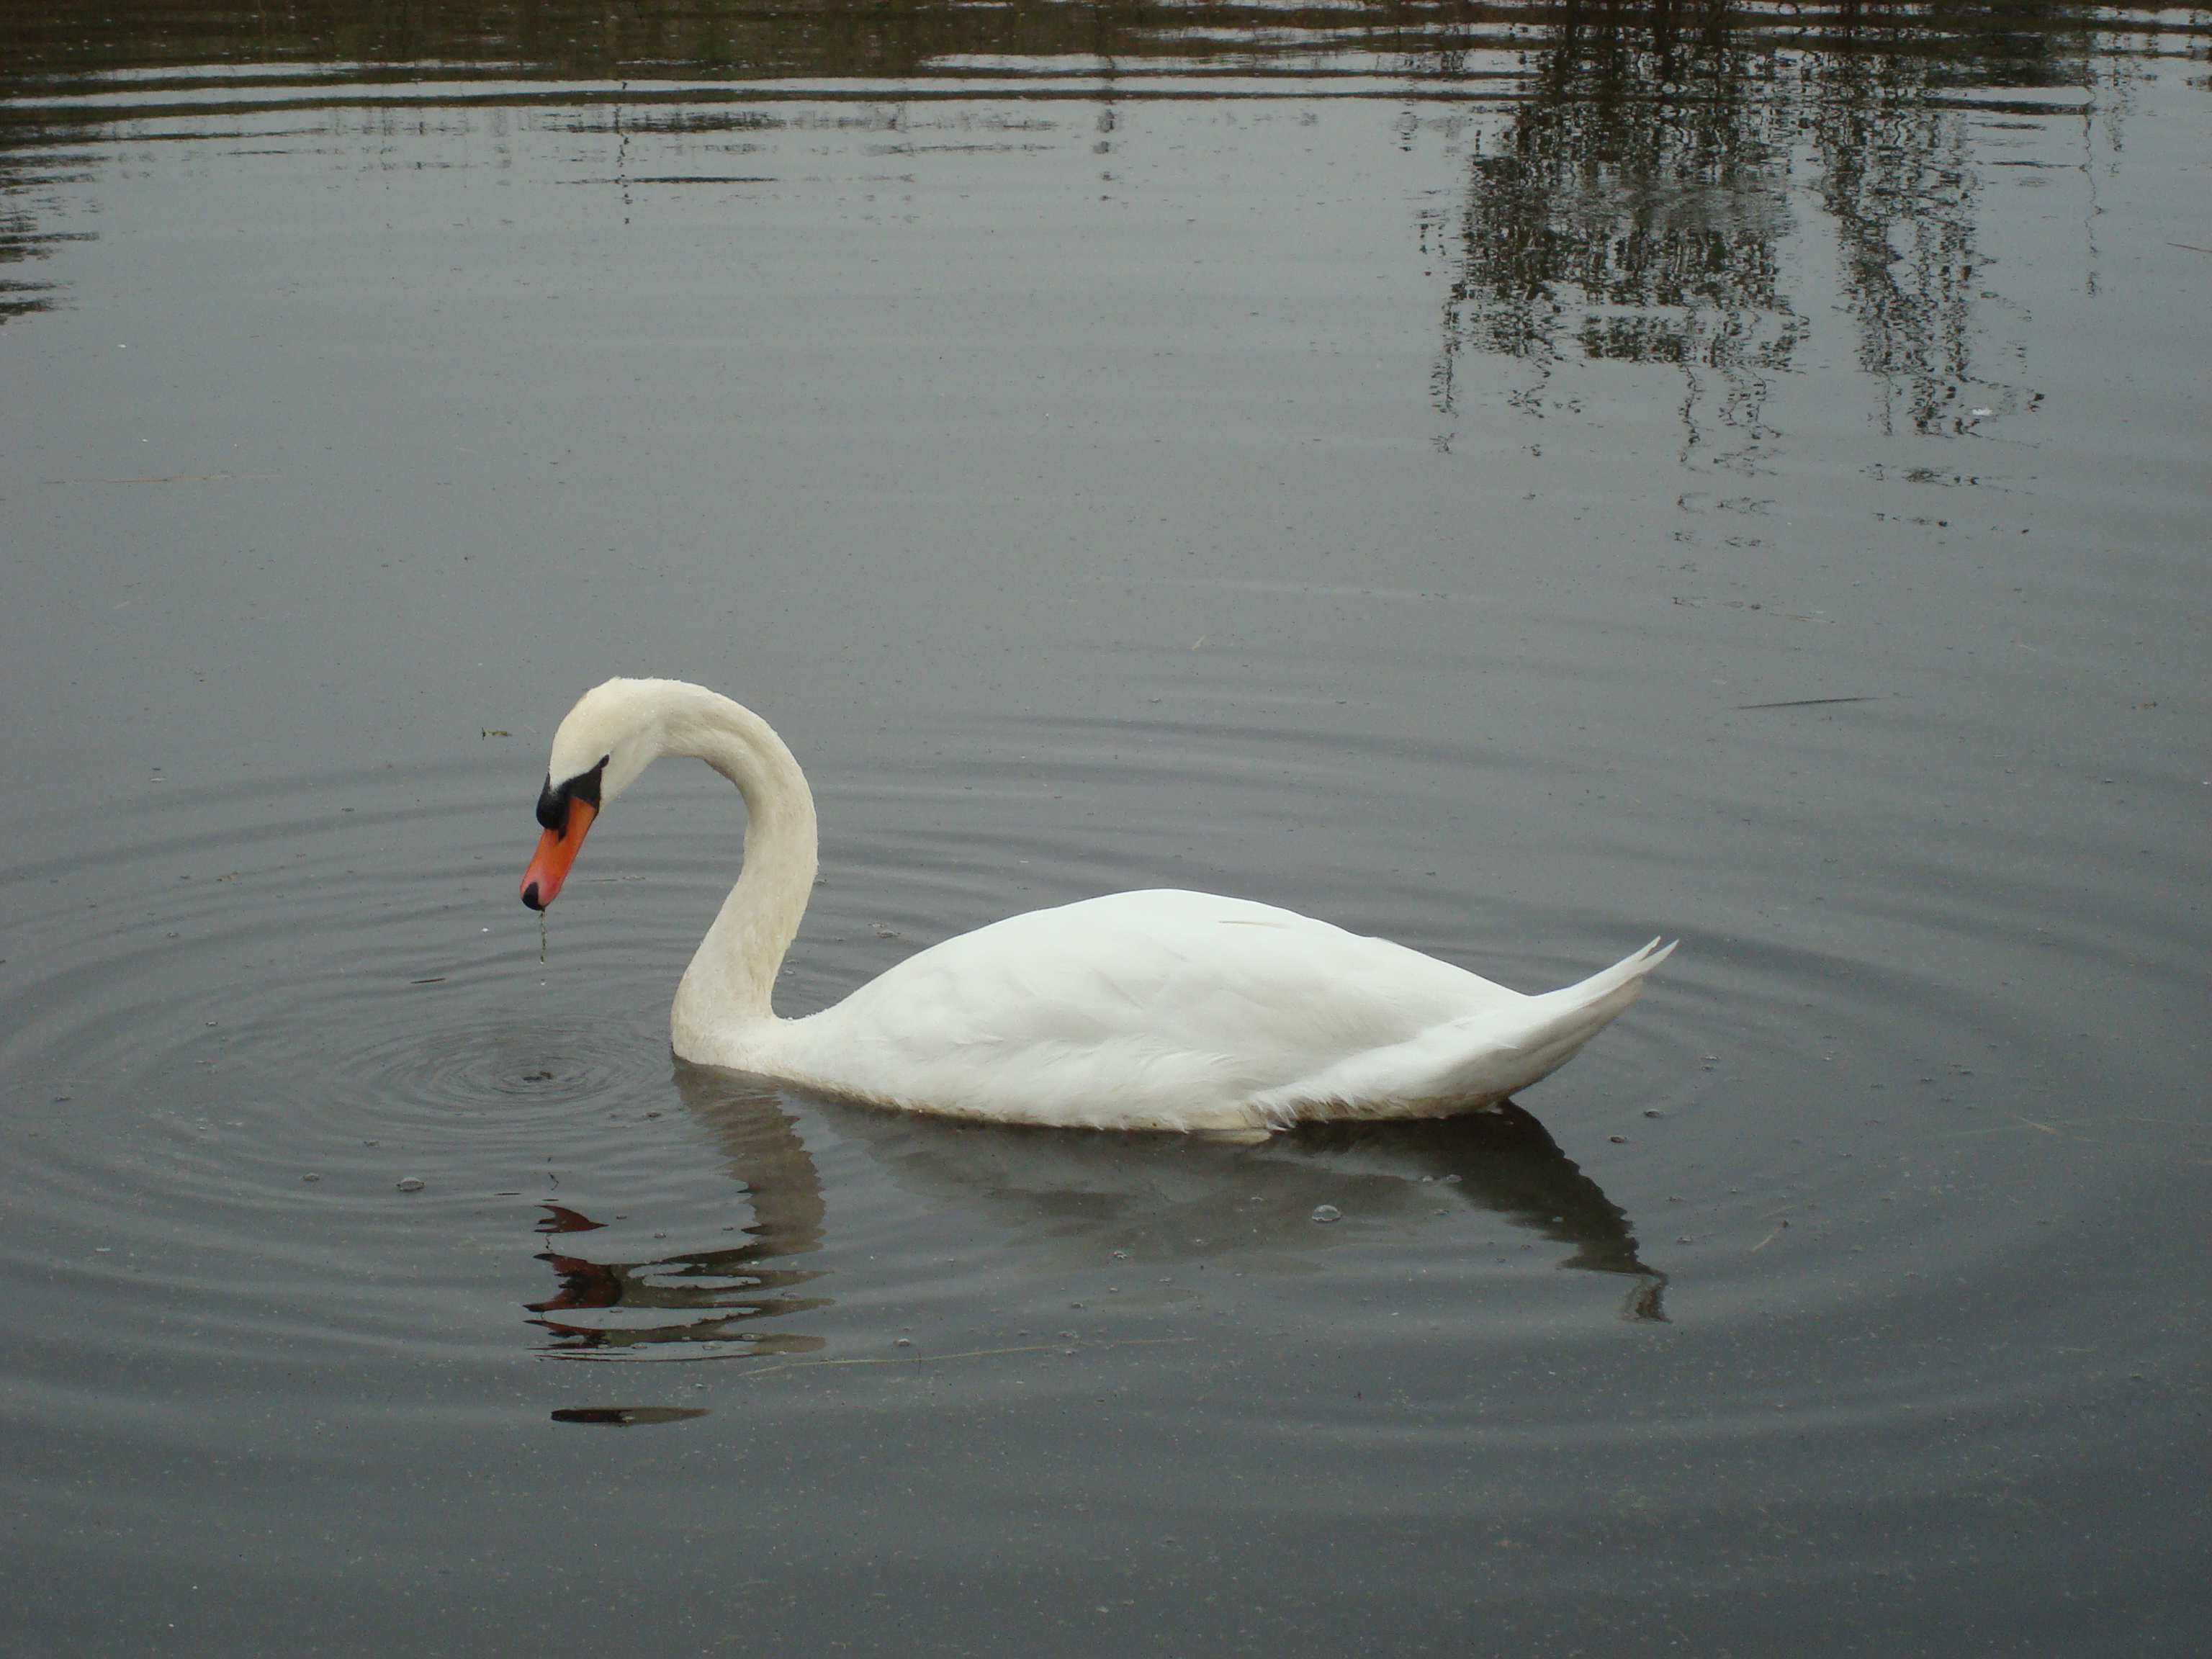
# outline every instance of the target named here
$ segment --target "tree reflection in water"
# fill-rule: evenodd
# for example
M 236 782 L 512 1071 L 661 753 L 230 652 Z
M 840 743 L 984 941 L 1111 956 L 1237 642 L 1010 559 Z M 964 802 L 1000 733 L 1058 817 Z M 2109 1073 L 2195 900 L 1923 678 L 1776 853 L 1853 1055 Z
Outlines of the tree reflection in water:
M 1977 310 L 2004 302 L 1987 289 L 1975 239 L 1978 182 L 1969 120 L 1989 107 L 1945 100 L 1960 86 L 2083 84 L 2096 75 L 2077 9 L 2031 0 L 2023 5 L 1915 8 L 1911 22 L 1856 5 L 1807 17 L 1795 40 L 1747 30 L 1723 8 L 1572 4 L 1561 9 L 1526 60 L 1521 102 L 1509 126 L 1474 158 L 1462 204 L 1424 216 L 1423 246 L 1452 263 L 1431 396 L 1440 413 L 1458 412 L 1462 356 L 1474 351 L 1516 358 L 1531 371 L 1509 400 L 1532 416 L 1578 408 L 1553 387 L 1555 369 L 1568 361 L 1675 364 L 1685 374 L 1683 463 L 1754 473 L 1772 452 L 1765 410 L 1773 377 L 1788 371 L 1808 325 L 1782 285 L 1781 245 L 1794 228 L 1790 198 L 1793 153 L 1808 154 L 1817 173 L 1812 195 L 1834 225 L 1841 283 L 1859 336 L 1858 363 L 1884 386 L 1886 425 L 1946 434 L 2024 406 L 2033 396 L 1986 375 L 1976 362 Z
M 1458 410 L 1458 357 L 1470 349 L 1519 358 L 1534 371 L 1510 401 L 1540 418 L 1553 405 L 1554 368 L 1570 358 L 1678 364 L 1688 380 L 1684 460 L 1755 471 L 1768 434 L 1761 418 L 1771 375 L 1786 371 L 1805 325 L 1779 288 L 1779 245 L 1791 226 L 1787 192 L 1791 106 L 1771 94 L 1778 69 L 1771 51 L 1725 28 L 1717 11 L 1697 30 L 1685 30 L 1672 7 L 1568 7 L 1528 61 L 1522 102 L 1508 130 L 1474 159 L 1468 195 L 1455 216 L 1434 211 L 1423 226 L 1424 241 L 1455 261 L 1432 392 L 1440 412 Z
M 969 1211 L 1000 1236 L 1005 1259 L 1024 1274 L 1040 1264 L 1092 1269 L 1118 1257 L 1140 1263 L 1263 1261 L 1296 1272 L 1316 1254 L 1469 1210 L 1489 1212 L 1565 1249 L 1556 1266 L 1629 1279 L 1621 1317 L 1660 1322 L 1666 1275 L 1643 1262 L 1629 1218 L 1564 1153 L 1536 1119 L 1516 1105 L 1441 1121 L 1312 1125 L 1251 1146 L 1177 1135 L 1121 1134 L 966 1123 L 819 1101 L 790 1102 L 773 1086 L 684 1065 L 677 1078 L 686 1103 L 750 1197 L 756 1218 L 743 1244 L 720 1250 L 679 1250 L 632 1264 L 592 1260 L 585 1237 L 603 1224 L 550 1203 L 539 1229 L 560 1242 L 542 1257 L 561 1278 L 558 1294 L 530 1308 L 556 1340 L 544 1351 L 573 1358 L 630 1358 L 722 1356 L 812 1352 L 823 1340 L 761 1327 L 830 1304 L 793 1292 L 823 1273 L 793 1263 L 820 1248 L 825 1225 L 822 1178 L 796 1132 L 794 1106 L 825 1115 L 836 1134 L 859 1141 L 896 1186 L 939 1208 Z M 1346 1217 L 1337 1226 L 1316 1226 L 1312 1212 L 1328 1203 Z

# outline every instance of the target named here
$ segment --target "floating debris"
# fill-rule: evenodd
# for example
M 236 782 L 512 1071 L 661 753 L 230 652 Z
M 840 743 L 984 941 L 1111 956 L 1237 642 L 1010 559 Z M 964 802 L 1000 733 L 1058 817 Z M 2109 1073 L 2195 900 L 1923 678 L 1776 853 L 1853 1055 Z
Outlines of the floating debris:
M 1847 696 L 1804 699 L 1748 705 L 1736 705 L 1735 709 L 1741 711 L 1831 705 L 1878 700 L 1871 696 Z
M 665 1407 L 602 1407 L 561 1408 L 551 1411 L 550 1417 L 554 1422 L 615 1426 L 636 1426 L 665 1424 L 696 1419 L 708 1414 L 708 1408 Z

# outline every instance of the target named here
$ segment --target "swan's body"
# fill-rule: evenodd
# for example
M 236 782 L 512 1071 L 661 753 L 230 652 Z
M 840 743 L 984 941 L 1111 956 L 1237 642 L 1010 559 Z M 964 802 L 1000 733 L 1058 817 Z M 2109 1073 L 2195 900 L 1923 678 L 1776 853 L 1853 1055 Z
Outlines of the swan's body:
M 678 681 L 613 680 L 586 694 L 556 732 L 539 816 L 547 830 L 523 883 L 524 901 L 541 909 L 552 900 L 595 811 L 660 756 L 695 756 L 734 781 L 749 809 L 743 872 L 684 975 L 671 1016 L 678 1055 L 888 1106 L 1006 1122 L 1127 1129 L 1266 1131 L 1307 1119 L 1434 1116 L 1494 1104 L 1561 1066 L 1638 994 L 1644 975 L 1670 951 L 1651 945 L 1574 987 L 1530 998 L 1400 945 L 1260 903 L 1176 890 L 1121 893 L 1010 918 L 919 952 L 826 1011 L 796 1020 L 775 1017 L 769 994 L 811 890 L 817 860 L 814 803 L 795 759 L 763 720 L 726 697 Z

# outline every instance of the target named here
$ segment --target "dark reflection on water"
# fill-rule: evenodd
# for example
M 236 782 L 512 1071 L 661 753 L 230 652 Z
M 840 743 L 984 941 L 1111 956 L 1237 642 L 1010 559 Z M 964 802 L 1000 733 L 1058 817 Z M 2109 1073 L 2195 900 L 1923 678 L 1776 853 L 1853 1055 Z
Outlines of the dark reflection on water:
M 1665 1274 L 1642 1261 L 1631 1220 L 1562 1151 L 1537 1118 L 1515 1104 L 1453 1118 L 1414 1122 L 1310 1124 L 1255 1146 L 1170 1135 L 1081 1133 L 902 1116 L 825 1101 L 811 1103 L 864 1146 L 896 1184 L 942 1212 L 975 1212 L 1002 1232 L 1011 1260 L 1079 1265 L 1125 1261 L 1135 1267 L 1297 1255 L 1468 1211 L 1487 1212 L 1567 1250 L 1556 1266 L 1631 1278 L 1620 1317 L 1662 1323 Z M 823 1273 L 793 1262 L 820 1249 L 827 1215 L 823 1181 L 781 1091 L 770 1085 L 678 1062 L 678 1087 L 754 1210 L 743 1242 L 723 1249 L 679 1248 L 635 1262 L 597 1260 L 587 1237 L 609 1224 L 551 1200 L 537 1228 L 558 1244 L 538 1256 L 559 1278 L 556 1294 L 526 1305 L 554 1339 L 542 1351 L 566 1358 L 741 1358 L 819 1351 L 821 1337 L 754 1326 L 832 1306 L 832 1297 L 793 1294 Z
M 1444 416 L 1460 412 L 1462 356 L 1498 353 L 1529 367 L 1511 400 L 1530 416 L 1578 404 L 1553 392 L 1554 371 L 1565 360 L 1674 364 L 1685 374 L 1685 460 L 1756 473 L 1773 437 L 1763 417 L 1774 377 L 1790 371 L 1808 325 L 1781 276 L 1794 156 L 1806 154 L 1841 258 L 1862 368 L 1886 382 L 1892 420 L 1923 432 L 1959 432 L 2032 404 L 2038 395 L 1989 376 L 1972 341 L 1978 307 L 1993 302 L 1976 243 L 1977 175 L 1960 89 L 2082 88 L 2118 75 L 2093 54 L 2102 9 L 2055 3 L 1760 9 L 1626 4 L 1253 6 L 828 7 L 665 0 L 659 4 L 501 8 L 58 6 L 18 10 L 0 83 L 25 103 L 0 117 L 0 269 L 94 232 L 40 228 L 60 187 L 88 182 L 87 153 L 54 148 L 80 124 L 112 112 L 46 101 L 106 87 L 171 88 L 183 110 L 220 111 L 225 89 L 259 90 L 307 70 L 300 96 L 324 105 L 402 78 L 410 104 L 478 80 L 569 82 L 611 112 L 570 117 L 574 131 L 692 132 L 776 125 L 762 114 L 652 110 L 655 100 L 712 98 L 714 78 L 748 81 L 757 99 L 781 77 L 896 81 L 902 101 L 982 75 L 1034 76 L 1033 94 L 1105 96 L 1098 131 L 1111 133 L 1119 72 L 1168 70 L 1177 94 L 1206 71 L 1297 77 L 1299 90 L 1509 97 L 1517 106 L 1508 131 L 1473 159 L 1464 202 L 1420 214 L 1421 240 L 1451 266 L 1431 400 Z M 0 319 L 55 303 L 53 283 L 0 277 Z M 768 182 L 744 171 L 652 173 L 584 182 L 702 185 Z
M 1876 73 L 1865 63 L 1848 58 L 1839 66 L 1832 87 L 1812 104 L 1819 163 L 1818 195 L 1833 222 L 1849 307 L 1857 331 L 1859 366 L 1886 386 L 1887 428 L 1905 424 L 1919 433 L 1961 434 L 1980 421 L 2019 412 L 2039 395 L 1991 379 L 1975 358 L 1976 312 L 2003 300 L 1989 288 L 1975 222 L 1981 177 L 1972 160 L 1966 113 L 1926 101 L 1927 83 L 1918 76 Z
M 2039 395 L 1990 377 L 1976 356 L 1977 311 L 2008 303 L 1989 288 L 1975 222 L 1980 179 L 1968 132 L 1973 109 L 1944 95 L 1960 88 L 2084 87 L 2104 75 L 2054 6 L 2009 9 L 1984 58 L 1967 54 L 1959 24 L 1990 21 L 1990 8 L 1932 8 L 1925 28 L 1874 27 L 1858 7 L 1838 13 L 1834 33 L 1778 50 L 1772 37 L 1720 27 L 1721 13 L 1626 6 L 1574 8 L 1537 37 L 1510 127 L 1473 160 L 1464 203 L 1423 215 L 1423 242 L 1453 264 L 1432 392 L 1439 412 L 1458 414 L 1458 358 L 1471 350 L 1520 359 L 1531 371 L 1512 399 L 1527 414 L 1577 406 L 1552 389 L 1563 362 L 1668 363 L 1684 373 L 1685 462 L 1759 473 L 1774 436 L 1763 415 L 1776 376 L 1791 372 L 1809 323 L 1782 283 L 1792 167 L 1802 154 L 1836 244 L 1861 368 L 1886 384 L 1889 426 L 1952 435 L 2030 405 Z
M 310 64 L 343 77 L 402 64 L 449 79 L 495 73 L 584 79 L 674 69 L 694 74 L 908 76 L 947 70 L 947 60 L 981 55 L 1044 66 L 1067 58 L 1237 70 L 1337 64 L 1350 51 L 1371 54 L 1399 73 L 1449 78 L 1480 70 L 1481 51 L 1523 44 L 1522 31 L 1571 32 L 1628 21 L 1656 28 L 1667 43 L 1659 70 L 1729 34 L 1847 52 L 1922 57 L 1952 66 L 1995 66 L 2016 77 L 2062 76 L 2081 62 L 2083 40 L 2105 21 L 2104 8 L 2048 0 L 1934 0 L 1934 3 L 1765 6 L 1717 3 L 1468 3 L 1464 0 L 1376 0 L 1365 4 L 1106 3 L 1084 5 L 811 4 L 804 0 L 641 0 L 611 7 L 588 0 L 541 0 L 541 3 L 393 6 L 370 0 L 326 0 L 307 4 L 170 4 L 162 0 L 10 8 L 7 26 L 16 73 L 52 78 L 187 65 Z
M 1268 1260 L 1298 1272 L 1312 1252 L 1468 1211 L 1488 1212 L 1548 1243 L 1569 1247 L 1556 1267 L 1627 1276 L 1620 1319 L 1664 1324 L 1665 1274 L 1643 1262 L 1628 1216 L 1566 1156 L 1536 1118 L 1514 1103 L 1460 1117 L 1418 1122 L 1310 1124 L 1257 1146 L 1165 1135 L 1122 1135 L 947 1122 L 812 1102 L 862 1141 L 897 1185 L 942 1212 L 976 1212 L 1003 1231 L 1005 1257 L 1032 1273 L 1049 1264 L 1127 1263 L 1127 1270 Z M 556 1295 L 526 1305 L 553 1339 L 540 1352 L 562 1359 L 720 1359 L 818 1353 L 823 1337 L 756 1326 L 833 1307 L 834 1298 L 792 1293 L 823 1275 L 791 1262 L 820 1249 L 826 1208 L 822 1180 L 778 1089 L 679 1063 L 677 1079 L 684 1100 L 746 1192 L 756 1216 L 741 1246 L 677 1249 L 635 1263 L 594 1261 L 586 1236 L 606 1225 L 562 1204 L 545 1202 L 538 1229 L 559 1244 L 538 1256 L 560 1279 Z M 553 1421 L 620 1426 L 678 1421 L 706 1414 L 701 1407 L 586 1407 L 555 1410 Z M 918 1346 L 917 1362 L 939 1357 Z
M 1136 1263 L 1176 1264 L 1273 1251 L 1308 1251 L 1358 1239 L 1369 1225 L 1413 1225 L 1464 1210 L 1486 1211 L 1571 1249 L 1557 1266 L 1636 1277 L 1625 1316 L 1658 1320 L 1665 1277 L 1641 1261 L 1630 1220 L 1564 1153 L 1534 1116 L 1511 1103 L 1494 1110 L 1425 1122 L 1311 1124 L 1249 1147 L 1185 1136 L 1082 1135 L 858 1113 L 854 1127 L 899 1185 L 937 1203 L 981 1208 L 1009 1231 L 1017 1249 L 1079 1261 L 1124 1258 Z M 1316 1226 L 1313 1212 L 1324 1204 L 1342 1212 L 1341 1222 Z
M 62 284 L 40 274 L 39 264 L 58 243 L 94 240 L 94 232 L 42 228 L 40 210 L 51 208 L 58 191 L 88 181 L 94 157 L 88 150 L 69 145 L 82 143 L 82 133 L 71 129 L 56 134 L 39 127 L 0 121 L 0 324 L 14 317 L 52 308 L 57 303 Z
M 1507 132 L 1473 161 L 1468 198 L 1456 213 L 1431 210 L 1423 236 L 1449 250 L 1456 265 L 1433 391 L 1439 412 L 1457 414 L 1456 356 L 1473 349 L 1522 359 L 1533 372 L 1512 398 L 1526 413 L 1544 414 L 1553 368 L 1565 357 L 1679 364 L 1691 382 L 1683 410 L 1692 453 L 1709 446 L 1713 419 L 1731 430 L 1733 447 L 1714 463 L 1750 467 L 1767 434 L 1760 417 L 1771 375 L 1787 371 L 1805 324 L 1780 289 L 1780 243 L 1792 227 L 1785 191 L 1792 106 L 1770 54 L 1715 29 L 1686 33 L 1671 9 L 1609 9 L 1563 22 L 1529 57 L 1526 94 Z
M 732 1176 L 750 1195 L 755 1218 L 740 1243 L 724 1249 L 678 1250 L 640 1262 L 611 1263 L 592 1260 L 583 1237 L 605 1226 L 565 1205 L 547 1202 L 538 1230 L 559 1240 L 559 1247 L 538 1256 L 560 1277 L 556 1295 L 527 1305 L 554 1338 L 545 1351 L 569 1358 L 666 1358 L 680 1351 L 669 1345 L 702 1345 L 717 1355 L 807 1352 L 824 1346 L 819 1337 L 754 1328 L 752 1321 L 781 1320 L 829 1304 L 826 1298 L 793 1294 L 820 1276 L 817 1271 L 781 1264 L 819 1249 L 825 1216 L 821 1178 L 773 1093 L 735 1091 L 701 1095 L 686 1093 Z

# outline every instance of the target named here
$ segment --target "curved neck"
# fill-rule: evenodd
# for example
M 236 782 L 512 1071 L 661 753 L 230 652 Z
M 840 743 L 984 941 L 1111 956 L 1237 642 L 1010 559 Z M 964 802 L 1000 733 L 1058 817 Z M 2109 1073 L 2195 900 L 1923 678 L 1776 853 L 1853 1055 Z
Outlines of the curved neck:
M 730 699 L 696 688 L 684 688 L 696 695 L 684 697 L 663 711 L 661 755 L 698 757 L 735 783 L 744 800 L 747 814 L 742 872 L 684 973 L 671 1014 L 680 1052 L 684 1031 L 726 1028 L 732 1021 L 772 1020 L 771 994 L 779 967 L 799 928 L 811 894 L 817 861 L 817 819 L 811 793 L 792 752 L 764 720 Z

